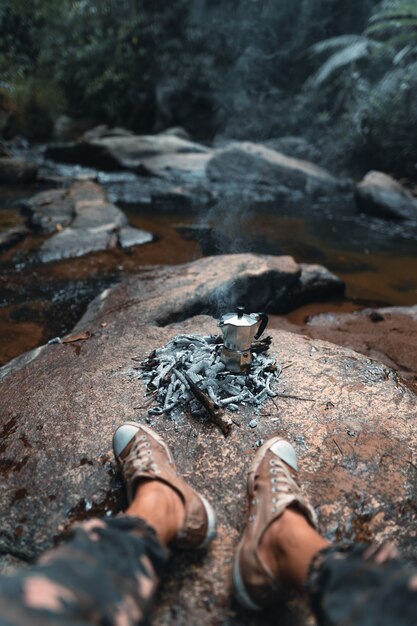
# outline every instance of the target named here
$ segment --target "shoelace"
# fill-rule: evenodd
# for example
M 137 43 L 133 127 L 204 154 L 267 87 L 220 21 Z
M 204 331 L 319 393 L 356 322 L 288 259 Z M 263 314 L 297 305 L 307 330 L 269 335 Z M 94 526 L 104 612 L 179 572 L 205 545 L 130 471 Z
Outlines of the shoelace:
M 272 477 L 270 480 L 272 485 L 273 485 L 271 491 L 278 494 L 275 498 L 274 496 L 271 501 L 272 513 L 278 512 L 276 506 L 279 502 L 280 498 L 279 495 L 284 496 L 290 493 L 299 494 L 300 492 L 300 487 L 296 481 L 285 467 L 281 461 L 277 461 L 273 459 L 269 459 L 269 472 Z M 254 506 L 258 505 L 258 501 L 255 497 L 250 503 Z M 253 514 L 248 517 L 250 522 L 254 521 L 256 514 Z M 256 483 L 257 485 L 258 476 L 256 476 L 254 481 L 256 490 Z
M 154 460 L 151 445 L 146 434 L 141 435 L 136 437 L 132 443 L 131 448 L 127 457 L 124 461 L 124 471 L 127 478 L 132 479 L 137 472 L 143 472 L 150 471 L 155 474 L 160 474 L 160 469 Z

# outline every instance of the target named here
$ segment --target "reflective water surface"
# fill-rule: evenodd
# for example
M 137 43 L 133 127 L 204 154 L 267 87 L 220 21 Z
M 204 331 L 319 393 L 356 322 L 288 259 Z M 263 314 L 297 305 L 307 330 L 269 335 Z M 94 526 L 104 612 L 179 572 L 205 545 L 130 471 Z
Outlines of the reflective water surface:
M 0 302 L 1 363 L 56 336 L 68 332 L 80 317 L 91 299 L 102 290 L 143 266 L 158 264 L 177 264 L 195 260 L 204 254 L 249 251 L 272 254 L 290 254 L 299 262 L 323 264 L 346 282 L 346 298 L 342 301 L 304 307 L 300 316 L 305 317 L 309 311 L 350 310 L 367 305 L 412 305 L 417 303 L 417 223 L 395 223 L 359 214 L 350 202 L 285 207 L 270 204 L 254 208 L 225 201 L 219 207 L 186 213 L 166 206 L 163 212 L 157 212 L 140 197 L 141 180 L 131 173 L 99 173 L 75 166 L 59 166 L 59 175 L 88 177 L 95 176 L 107 189 L 110 198 L 124 210 L 132 225 L 151 231 L 157 236 L 154 242 L 124 252 L 118 249 L 88 255 L 82 258 L 41 265 L 32 262 L 32 254 L 44 239 L 42 235 L 31 234 L 12 248 L 1 253 Z M 0 231 L 26 222 L 17 205 L 20 200 L 48 187 L 40 184 L 24 188 L 4 187 L 0 190 Z M 178 224 L 206 227 L 213 227 L 209 245 L 197 232 L 197 241 L 184 238 L 176 229 Z M 298 315 L 291 313 L 293 321 Z

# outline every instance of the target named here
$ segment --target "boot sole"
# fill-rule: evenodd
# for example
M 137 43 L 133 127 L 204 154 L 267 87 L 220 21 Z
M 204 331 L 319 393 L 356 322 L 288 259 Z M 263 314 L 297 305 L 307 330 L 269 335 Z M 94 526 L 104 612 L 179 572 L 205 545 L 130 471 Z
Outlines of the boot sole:
M 239 559 L 239 550 L 237 550 L 234 558 L 232 578 L 233 582 L 233 589 L 235 597 L 242 607 L 254 611 L 259 611 L 263 608 L 255 603 L 250 596 L 244 584 L 243 579 L 241 575 Z
M 206 512 L 208 523 L 207 532 L 205 537 L 202 543 L 197 546 L 197 549 L 203 549 L 207 547 L 216 536 L 217 532 L 217 521 L 215 512 L 213 508 L 203 495 L 197 492 L 204 506 Z

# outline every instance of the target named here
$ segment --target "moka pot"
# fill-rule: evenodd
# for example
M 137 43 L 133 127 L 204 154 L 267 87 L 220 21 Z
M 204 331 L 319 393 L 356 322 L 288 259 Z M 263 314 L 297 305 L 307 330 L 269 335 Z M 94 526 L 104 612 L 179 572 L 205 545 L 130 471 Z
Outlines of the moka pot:
M 260 338 L 268 323 L 268 316 L 264 313 L 254 313 L 246 314 L 244 307 L 239 306 L 235 312 L 225 313 L 219 321 L 218 324 L 222 331 L 224 340 L 224 346 L 221 352 L 221 358 L 227 369 L 231 372 L 236 373 L 247 372 L 250 368 L 252 360 L 251 349 L 251 345 L 253 341 Z

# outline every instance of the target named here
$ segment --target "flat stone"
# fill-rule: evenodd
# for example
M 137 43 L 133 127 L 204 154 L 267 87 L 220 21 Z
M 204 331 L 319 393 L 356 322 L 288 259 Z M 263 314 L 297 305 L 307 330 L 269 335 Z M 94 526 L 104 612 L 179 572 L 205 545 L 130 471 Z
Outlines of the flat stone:
M 396 220 L 417 219 L 417 199 L 396 180 L 384 173 L 375 171 L 371 171 L 365 177 L 356 187 L 355 197 L 358 208 L 363 212 L 383 218 Z
M 20 183 L 28 183 L 36 180 L 38 168 L 36 164 L 28 162 L 20 158 L 3 156 L 5 157 L 0 157 L 0 183 L 7 183 L 11 184 Z
M 123 247 L 129 247 L 142 244 L 152 240 L 153 235 L 145 231 L 131 227 L 124 213 L 113 204 L 107 201 L 105 192 L 102 187 L 90 181 L 76 182 L 71 188 L 60 196 L 58 190 L 52 197 L 57 197 L 56 209 L 48 208 L 49 215 L 53 215 L 56 221 L 62 212 L 62 207 L 72 207 L 74 218 L 67 227 L 51 237 L 42 244 L 38 253 L 39 261 L 47 262 L 82 256 L 88 253 L 112 248 L 119 244 Z M 44 217 L 43 213 L 38 210 L 34 215 Z
M 145 160 L 154 157 L 161 157 L 168 154 L 172 155 L 186 153 L 205 153 L 209 150 L 202 145 L 187 140 L 177 136 L 168 134 L 139 136 L 135 135 L 108 135 L 104 134 L 97 137 L 86 137 L 77 142 L 70 144 L 60 144 L 49 146 L 46 152 L 46 157 L 54 159 L 61 162 L 76 163 L 112 171 L 125 169 L 143 173 L 147 171 L 143 164 Z
M 212 153 L 209 152 L 205 153 L 188 153 L 166 154 L 151 157 L 146 159 L 141 163 L 142 171 L 156 176 L 160 176 L 175 181 L 180 181 L 182 184 L 187 183 L 204 183 L 206 180 L 206 167 L 212 157 Z
M 149 242 L 153 241 L 154 237 L 152 233 L 141 229 L 137 229 L 130 226 L 123 226 L 118 233 L 118 237 L 119 243 L 122 249 L 127 249 L 134 246 L 138 245 L 142 245 Z
M 23 206 L 30 216 L 29 221 L 31 226 L 45 233 L 55 232 L 60 227 L 66 227 L 71 223 L 75 215 L 75 211 L 74 202 L 67 190 L 63 189 L 51 189 L 53 190 L 43 191 L 24 202 Z
M 289 190 L 296 190 L 307 196 L 312 196 L 331 193 L 343 188 L 344 183 L 325 170 L 307 161 L 293 158 L 259 144 L 247 142 L 235 142 L 217 151 L 206 167 L 208 176 L 212 181 L 241 185 L 241 184 L 258 186 L 273 185 Z
M 278 434 L 294 443 L 299 457 L 300 477 L 318 512 L 322 532 L 331 540 L 377 541 L 395 539 L 407 556 L 413 556 L 416 538 L 414 494 L 417 445 L 415 425 L 417 414 L 416 394 L 388 367 L 344 347 L 273 329 L 270 353 L 284 367 L 276 387 L 279 395 L 256 416 L 257 429 L 236 426 L 227 440 L 210 422 L 184 414 L 174 422 L 163 417 L 153 417 L 153 427 L 168 441 L 180 471 L 216 506 L 219 534 L 205 555 L 175 553 L 163 581 L 153 619 L 155 626 L 200 624 L 205 625 L 256 626 L 260 617 L 238 609 L 231 596 L 231 569 L 233 553 L 246 519 L 245 477 L 259 441 Z M 76 344 L 47 345 L 5 367 L 2 395 L 2 448 L 0 454 L 0 511 L 2 522 L 0 549 L 3 554 L 18 554 L 20 559 L 32 558 L 59 539 L 73 521 L 120 510 L 123 500 L 119 474 L 111 453 L 112 433 L 123 420 L 146 421 L 149 406 L 144 384 L 136 378 L 136 363 L 180 333 L 219 333 L 215 319 L 204 315 L 186 319 L 188 302 L 209 302 L 209 294 L 229 294 L 233 286 L 238 294 L 251 293 L 250 310 L 261 310 L 273 293 L 263 275 L 273 272 L 265 259 L 242 263 L 241 275 L 235 283 L 230 277 L 237 270 L 236 258 L 224 257 L 223 266 L 205 258 L 187 266 L 151 269 L 97 297 L 73 332 L 91 332 L 90 338 Z M 277 607 L 262 615 L 262 624 L 306 624 L 308 618 L 297 602 Z M 301 269 L 289 257 L 277 261 L 276 272 L 296 281 Z M 255 416 L 242 407 L 233 417 L 244 426 Z M 161 327 L 161 313 L 167 318 L 184 320 Z

